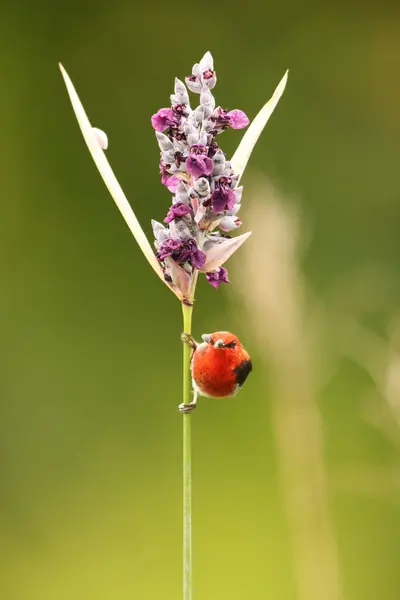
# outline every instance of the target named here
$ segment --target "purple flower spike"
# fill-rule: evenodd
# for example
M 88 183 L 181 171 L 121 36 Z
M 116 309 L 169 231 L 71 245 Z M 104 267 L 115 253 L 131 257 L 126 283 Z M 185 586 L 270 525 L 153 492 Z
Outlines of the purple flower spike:
M 175 115 L 173 110 L 170 108 L 161 108 L 158 112 L 151 117 L 152 126 L 157 132 L 162 132 L 166 129 L 171 126 L 177 125 L 178 121 Z
M 207 147 L 197 144 L 190 147 L 190 154 L 186 161 L 186 167 L 188 172 L 195 177 L 200 177 L 204 175 L 209 175 L 212 173 L 214 166 L 214 161 L 207 156 Z
M 215 288 L 219 287 L 221 283 L 230 283 L 228 276 L 228 274 L 227 269 L 223 267 L 219 267 L 217 270 L 210 272 L 206 273 L 206 278 L 208 282 L 209 283 Z
M 212 196 L 212 205 L 215 212 L 221 212 L 225 210 L 231 210 L 234 205 L 236 200 L 236 196 L 234 192 L 230 186 L 232 182 L 230 178 L 225 177 L 221 177 L 216 183 L 216 187 L 214 192 Z
M 245 128 L 250 122 L 248 118 L 244 112 L 240 110 L 236 109 L 227 113 L 227 116 L 229 124 L 233 129 L 238 129 Z
M 180 218 L 190 213 L 190 209 L 189 205 L 185 204 L 184 203 L 179 201 L 175 204 L 171 206 L 168 213 L 166 218 L 164 219 L 164 223 L 169 223 L 178 218 Z
M 156 256 L 165 279 L 176 293 L 180 294 L 183 301 L 191 303 L 198 271 L 205 274 L 210 285 L 217 288 L 223 283 L 229 283 L 228 273 L 223 265 L 244 242 L 251 233 L 231 236 L 226 233 L 233 232 L 242 224 L 237 215 L 242 204 L 242 187 L 239 183 L 250 152 L 271 111 L 271 100 L 264 108 L 247 132 L 232 159 L 225 154 L 219 144 L 219 136 L 227 129 L 240 129 L 249 125 L 249 120 L 243 111 L 236 109 L 229 111 L 217 105 L 212 92 L 217 80 L 212 55 L 207 51 L 200 61 L 194 65 L 185 85 L 181 80 L 175 79 L 174 92 L 171 96 L 171 108 L 162 108 L 151 118 L 160 151 L 160 169 L 162 181 L 174 197 L 163 223 L 153 223 Z M 191 106 L 190 91 L 198 95 L 195 106 Z M 282 93 L 286 77 L 278 90 Z

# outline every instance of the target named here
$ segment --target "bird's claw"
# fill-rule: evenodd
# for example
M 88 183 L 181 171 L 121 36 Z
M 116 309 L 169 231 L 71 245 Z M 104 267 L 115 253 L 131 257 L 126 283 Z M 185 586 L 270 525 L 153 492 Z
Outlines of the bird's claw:
M 192 335 L 184 332 L 181 335 L 181 341 L 188 344 L 192 350 L 196 350 L 197 345 Z
M 188 404 L 183 403 L 178 406 L 178 410 L 183 413 L 189 413 L 195 409 L 197 405 L 195 402 L 192 402 Z

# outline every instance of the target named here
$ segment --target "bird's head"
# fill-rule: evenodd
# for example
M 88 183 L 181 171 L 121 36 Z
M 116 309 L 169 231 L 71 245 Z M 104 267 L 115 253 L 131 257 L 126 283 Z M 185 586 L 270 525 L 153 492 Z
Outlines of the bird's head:
M 229 332 L 223 331 L 219 332 L 215 332 L 211 334 L 203 334 L 202 337 L 203 342 L 207 343 L 211 347 L 215 349 L 237 351 L 243 349 L 237 336 Z

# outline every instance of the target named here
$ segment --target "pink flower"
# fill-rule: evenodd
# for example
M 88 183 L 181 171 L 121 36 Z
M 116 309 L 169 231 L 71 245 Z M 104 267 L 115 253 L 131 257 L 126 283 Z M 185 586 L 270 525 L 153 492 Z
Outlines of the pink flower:
M 151 117 L 152 126 L 157 132 L 162 132 L 169 127 L 177 124 L 177 120 L 173 111 L 171 108 L 161 108 L 158 112 Z
M 212 173 L 214 166 L 214 161 L 207 156 L 207 147 L 197 144 L 190 147 L 190 154 L 186 161 L 186 167 L 188 172 L 192 175 L 197 178 L 204 175 L 208 176 Z
M 171 206 L 168 213 L 166 218 L 164 219 L 164 223 L 169 223 L 176 219 L 178 219 L 190 213 L 191 210 L 188 204 L 184 204 L 183 202 L 179 201 Z
M 212 195 L 212 205 L 215 212 L 220 212 L 226 210 L 231 210 L 234 205 L 236 200 L 236 196 L 234 192 L 231 188 L 231 184 L 232 182 L 231 178 L 222 177 L 216 182 L 215 189 Z
M 227 269 L 223 267 L 219 267 L 214 271 L 206 273 L 206 279 L 213 287 L 218 288 L 221 283 L 230 283 L 228 275 Z
M 165 184 L 168 189 L 171 193 L 176 193 L 179 185 L 180 180 L 177 176 L 173 175 L 166 180 Z
M 229 124 L 233 129 L 240 129 L 246 127 L 250 121 L 246 115 L 243 111 L 238 109 L 234 109 L 226 114 Z

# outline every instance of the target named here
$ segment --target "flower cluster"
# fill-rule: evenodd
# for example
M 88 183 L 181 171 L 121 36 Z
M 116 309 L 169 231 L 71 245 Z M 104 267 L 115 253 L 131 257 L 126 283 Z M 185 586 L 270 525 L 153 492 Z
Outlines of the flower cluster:
M 197 271 L 205 272 L 207 281 L 217 289 L 221 283 L 229 283 L 227 271 L 222 265 L 247 237 L 232 238 L 227 234 L 240 226 L 241 222 L 237 215 L 241 205 L 242 187 L 238 185 L 239 174 L 235 174 L 229 161 L 217 142 L 217 136 L 228 128 L 239 129 L 246 127 L 250 122 L 242 110 L 228 111 L 216 105 L 211 91 L 217 82 L 211 53 L 207 52 L 199 64 L 194 65 L 191 75 L 186 78 L 186 85 L 176 78 L 174 92 L 171 96 L 171 107 L 160 109 L 151 119 L 161 152 L 160 169 L 162 182 L 174 196 L 164 223 L 152 221 L 155 238 L 156 255 L 168 283 L 178 289 L 185 298 Z M 192 110 L 187 89 L 200 96 L 200 104 Z
M 198 271 L 204 272 L 209 283 L 217 288 L 220 284 L 229 282 L 227 271 L 222 265 L 241 245 L 249 236 L 251 231 L 231 238 L 228 233 L 241 225 L 237 215 L 240 208 L 242 189 L 239 184 L 255 144 L 284 92 L 288 75 L 287 71 L 270 99 L 261 109 L 242 138 L 238 147 L 229 161 L 216 142 L 217 135 L 229 127 L 239 129 L 249 124 L 246 115 L 240 110 L 228 111 L 216 106 L 211 90 L 217 82 L 211 54 L 207 52 L 201 61 L 193 67 L 192 74 L 186 78 L 186 86 L 179 80 L 175 80 L 175 91 L 171 98 L 171 107 L 161 109 L 151 118 L 161 151 L 161 170 L 162 182 L 174 196 L 164 224 L 153 222 L 156 254 L 145 234 L 108 161 L 105 152 L 108 146 L 108 138 L 104 132 L 91 124 L 68 73 L 60 63 L 60 69 L 78 122 L 86 144 L 104 182 L 141 250 L 155 273 L 183 303 L 192 303 Z M 200 95 L 200 105 L 191 110 L 187 89 Z

